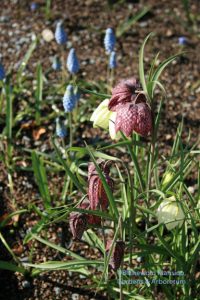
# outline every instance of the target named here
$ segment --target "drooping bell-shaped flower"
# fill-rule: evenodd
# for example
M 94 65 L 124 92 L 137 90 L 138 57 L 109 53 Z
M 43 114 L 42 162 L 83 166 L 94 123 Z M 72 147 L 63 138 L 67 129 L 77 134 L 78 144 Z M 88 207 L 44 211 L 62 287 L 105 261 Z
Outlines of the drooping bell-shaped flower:
M 86 214 L 87 222 L 88 225 L 99 225 L 100 227 L 101 222 L 101 218 L 98 216 L 90 214 Z M 87 198 L 85 198 L 78 207 L 82 209 L 89 210 L 91 210 L 90 203 L 89 199 Z
M 109 129 L 109 133 L 111 137 L 111 139 L 116 140 L 120 138 L 121 137 L 120 133 L 116 133 L 115 128 L 116 112 L 113 112 L 108 109 L 109 99 L 104 99 L 95 110 L 92 115 L 90 119 L 93 123 L 93 127 L 95 128 L 100 127 L 104 129 L 110 128 Z
M 166 199 L 159 205 L 157 212 L 158 222 L 159 224 L 164 223 L 166 226 L 168 230 L 170 230 L 178 226 L 179 227 L 181 227 L 183 223 L 185 216 L 183 211 L 180 205 L 176 200 L 174 196 L 171 197 Z
M 72 48 L 69 53 L 68 55 L 67 62 L 67 68 L 68 70 L 71 74 L 75 74 L 79 71 L 79 67 L 80 68 L 78 59 L 76 55 L 75 49 L 73 48 Z
M 102 182 L 99 176 L 95 166 L 94 163 L 89 163 L 88 172 L 88 197 L 90 202 L 90 206 L 92 210 L 100 209 L 105 210 L 107 209 L 109 203 L 108 198 L 106 193 Z M 104 161 L 100 159 L 96 161 L 102 172 L 103 172 L 108 185 L 113 191 L 113 181 L 110 177 L 109 175 L 110 169 L 109 163 Z
M 112 28 L 107 28 L 105 36 L 104 41 L 105 50 L 109 53 L 111 53 L 114 49 L 114 45 L 115 47 L 116 40 L 114 32 Z
M 55 37 L 57 43 L 61 45 L 66 44 L 67 40 L 67 35 L 65 31 L 63 26 L 63 22 L 61 21 L 59 21 L 56 26 Z
M 148 136 L 152 129 L 152 115 L 151 110 L 148 104 L 147 104 L 145 95 L 142 93 L 137 91 L 138 87 L 137 81 L 133 78 L 127 80 L 121 81 L 117 86 L 113 88 L 112 92 L 112 96 L 109 102 L 108 106 L 109 110 L 116 112 L 115 125 L 115 132 L 122 131 L 127 137 L 131 135 L 133 131 L 143 136 Z
M 109 120 L 112 114 L 112 112 L 108 110 L 108 107 L 109 99 L 104 99 L 95 110 L 92 115 L 90 119 L 93 123 L 93 127 L 100 127 L 104 129 L 107 129 L 109 125 Z
M 123 241 L 119 240 L 118 241 L 117 240 L 113 246 L 112 252 L 109 263 L 109 266 L 115 271 L 119 269 L 121 264 L 123 260 L 125 247 L 125 243 Z M 112 246 L 113 240 L 108 240 L 106 246 L 106 252 L 108 256 L 109 250 L 110 252 Z
M 83 234 L 86 229 L 87 225 L 87 220 L 86 215 L 78 212 L 71 212 L 69 218 L 70 229 L 72 233 L 74 241 L 75 240 L 79 240 L 81 239 Z
M 133 131 L 141 135 L 142 136 L 149 136 L 147 135 L 151 132 L 152 126 L 152 119 L 151 112 L 149 106 L 145 103 L 127 103 L 124 105 L 120 105 L 122 106 L 117 108 L 117 114 L 115 124 L 115 128 L 116 132 L 121 131 L 127 136 L 127 137 L 131 135 Z
M 74 89 L 72 85 L 68 85 L 66 89 L 66 91 L 63 98 L 63 104 L 65 112 L 70 112 L 75 108 L 76 102 L 76 98 L 74 94 Z

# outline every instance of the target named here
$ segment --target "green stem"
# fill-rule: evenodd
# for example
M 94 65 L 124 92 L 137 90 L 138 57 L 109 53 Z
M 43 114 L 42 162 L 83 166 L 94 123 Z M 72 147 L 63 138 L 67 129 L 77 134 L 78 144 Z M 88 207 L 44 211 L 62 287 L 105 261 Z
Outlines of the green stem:
M 68 121 L 69 119 L 68 127 L 69 125 L 68 129 L 69 127 L 69 147 L 72 147 L 73 143 L 73 134 L 72 119 L 72 114 L 70 111 L 69 113 L 68 117 L 69 115 Z

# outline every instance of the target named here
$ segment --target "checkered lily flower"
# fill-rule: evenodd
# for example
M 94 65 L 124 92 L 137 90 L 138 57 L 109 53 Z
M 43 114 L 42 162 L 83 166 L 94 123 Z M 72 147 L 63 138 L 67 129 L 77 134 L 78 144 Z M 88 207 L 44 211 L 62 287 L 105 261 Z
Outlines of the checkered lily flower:
M 69 221 L 70 229 L 72 233 L 74 241 L 75 240 L 79 240 L 81 239 L 83 234 L 86 229 L 87 225 L 87 218 L 85 214 L 76 212 L 74 212 L 70 214 Z
M 101 218 L 98 216 L 97 216 L 90 214 L 85 214 L 87 219 L 87 224 L 90 225 L 99 225 L 100 227 L 101 222 Z M 79 206 L 79 208 L 87 210 L 91 210 L 90 202 L 88 198 L 85 198 L 81 203 Z
M 112 253 L 110 258 L 109 265 L 114 271 L 117 271 L 120 267 L 121 264 L 123 260 L 125 247 L 125 243 L 123 241 L 119 240 L 118 242 L 117 240 L 113 246 Z M 111 249 L 111 245 L 112 247 L 113 240 L 108 240 L 106 246 L 106 252 L 107 256 L 109 252 Z
M 152 115 L 151 110 L 149 106 L 146 101 L 146 98 L 144 94 L 137 91 L 139 86 L 134 78 L 129 79 L 121 81 L 117 86 L 113 88 L 112 92 L 112 96 L 109 102 L 108 107 L 110 111 L 116 112 L 115 125 L 115 132 L 122 131 L 127 137 L 131 135 L 133 131 L 137 133 L 142 136 L 148 136 L 152 129 Z
M 89 163 L 88 172 L 88 182 L 89 186 L 88 191 L 88 197 L 90 202 L 90 206 L 92 210 L 103 209 L 101 210 L 106 210 L 108 206 L 109 202 L 102 182 L 95 167 L 94 163 Z M 109 163 L 104 161 L 100 159 L 96 161 L 104 174 L 107 182 L 111 189 L 112 191 L 113 189 L 113 181 L 110 177 L 109 175 L 110 169 Z

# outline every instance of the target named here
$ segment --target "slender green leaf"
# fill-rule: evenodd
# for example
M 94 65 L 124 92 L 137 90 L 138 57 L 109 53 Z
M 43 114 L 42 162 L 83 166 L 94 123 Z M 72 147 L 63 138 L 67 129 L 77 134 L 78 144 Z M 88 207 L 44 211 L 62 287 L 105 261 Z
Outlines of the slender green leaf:
M 43 159 L 38 156 L 34 150 L 32 153 L 32 164 L 36 181 L 38 185 L 40 192 L 41 195 L 44 201 L 44 205 L 46 209 L 50 207 L 51 200 L 50 197 L 48 186 L 48 182 L 45 168 L 43 163 Z

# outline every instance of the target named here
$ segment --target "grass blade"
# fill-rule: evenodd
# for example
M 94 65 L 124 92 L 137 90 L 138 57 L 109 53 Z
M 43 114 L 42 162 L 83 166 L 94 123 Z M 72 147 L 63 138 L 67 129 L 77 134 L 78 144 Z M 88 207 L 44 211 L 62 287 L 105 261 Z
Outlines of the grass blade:
M 32 164 L 36 181 L 38 185 L 40 192 L 41 195 L 44 201 L 44 205 L 47 210 L 50 206 L 51 201 L 48 186 L 48 182 L 45 168 L 43 163 L 43 159 L 38 156 L 34 150 L 32 153 Z

